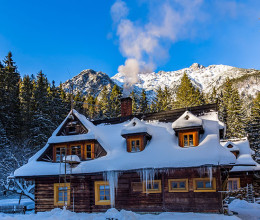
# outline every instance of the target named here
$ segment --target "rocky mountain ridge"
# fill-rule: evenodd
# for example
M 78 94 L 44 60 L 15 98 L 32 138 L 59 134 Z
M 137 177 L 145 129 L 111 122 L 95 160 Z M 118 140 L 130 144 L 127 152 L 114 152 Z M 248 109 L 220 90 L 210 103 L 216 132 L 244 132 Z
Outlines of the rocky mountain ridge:
M 240 93 L 245 96 L 254 96 L 260 89 L 260 70 L 238 68 L 225 65 L 212 65 L 205 67 L 197 63 L 194 63 L 188 68 L 181 69 L 176 71 L 169 71 L 167 72 L 163 71 L 148 73 L 139 73 L 139 82 L 133 86 L 134 92 L 140 93 L 142 89 L 145 89 L 150 100 L 155 94 L 157 89 L 160 87 L 164 88 L 166 86 L 174 91 L 180 83 L 182 77 L 185 71 L 194 84 L 204 92 L 209 93 L 213 87 L 221 88 L 227 77 L 228 77 L 234 80 L 234 85 L 238 88 Z M 89 70 L 84 70 L 79 74 L 63 84 L 63 88 L 68 91 L 72 83 L 74 86 L 74 94 L 80 91 L 85 95 L 89 93 L 97 97 L 99 93 L 106 84 L 110 91 L 115 84 L 122 88 L 124 83 L 124 76 L 122 73 L 118 73 L 110 78 L 107 74 L 88 69 Z

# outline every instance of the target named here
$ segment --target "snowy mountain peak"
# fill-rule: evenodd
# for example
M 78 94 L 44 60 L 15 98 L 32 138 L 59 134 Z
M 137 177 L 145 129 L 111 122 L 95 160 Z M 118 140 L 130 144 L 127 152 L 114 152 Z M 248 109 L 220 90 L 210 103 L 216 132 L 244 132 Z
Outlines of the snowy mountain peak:
M 207 67 L 197 63 L 193 63 L 190 67 L 174 71 L 163 71 L 148 73 L 139 73 L 139 82 L 133 86 L 136 93 L 140 93 L 142 89 L 146 90 L 149 100 L 153 97 L 159 87 L 163 88 L 166 86 L 174 91 L 175 91 L 180 83 L 182 77 L 185 71 L 194 85 L 206 93 L 211 92 L 212 88 L 216 86 L 216 89 L 221 88 L 227 77 L 233 80 L 234 84 L 239 90 L 242 95 L 255 95 L 260 89 L 260 71 L 253 69 L 245 69 L 224 65 L 211 65 Z M 81 92 L 85 95 L 90 94 L 97 96 L 105 85 L 106 85 L 110 91 L 115 84 L 122 88 L 125 79 L 124 74 L 118 73 L 111 78 L 106 74 L 102 72 L 97 72 L 91 69 L 86 69 L 70 80 L 66 81 L 63 85 L 63 88 L 68 91 L 71 83 L 74 83 L 74 93 Z

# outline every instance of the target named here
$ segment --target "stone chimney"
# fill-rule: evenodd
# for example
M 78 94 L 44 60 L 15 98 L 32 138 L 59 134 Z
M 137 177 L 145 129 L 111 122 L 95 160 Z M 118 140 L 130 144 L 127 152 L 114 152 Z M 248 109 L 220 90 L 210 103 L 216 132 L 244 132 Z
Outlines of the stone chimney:
M 132 115 L 132 99 L 129 97 L 124 97 L 126 98 L 121 98 L 121 117 L 124 117 Z

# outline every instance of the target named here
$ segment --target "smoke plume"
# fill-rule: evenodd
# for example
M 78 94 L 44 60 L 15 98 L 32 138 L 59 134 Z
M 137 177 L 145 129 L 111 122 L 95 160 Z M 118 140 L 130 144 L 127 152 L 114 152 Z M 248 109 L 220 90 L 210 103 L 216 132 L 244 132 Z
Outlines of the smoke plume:
M 125 78 L 124 93 L 125 96 L 129 95 L 134 84 L 138 82 L 138 73 L 145 72 L 152 72 L 157 66 L 157 65 L 166 61 L 168 57 L 168 52 L 171 44 L 181 39 L 192 37 L 192 25 L 193 21 L 200 18 L 199 14 L 199 10 L 203 0 L 184 0 L 146 1 L 142 2 L 148 5 L 149 10 L 147 22 L 143 23 L 139 20 L 135 21 L 128 19 L 129 9 L 124 1 L 118 0 L 111 6 L 111 16 L 116 27 L 117 31 L 116 33 L 119 39 L 119 46 L 121 54 L 126 58 L 125 64 L 118 67 L 118 71 L 124 74 Z

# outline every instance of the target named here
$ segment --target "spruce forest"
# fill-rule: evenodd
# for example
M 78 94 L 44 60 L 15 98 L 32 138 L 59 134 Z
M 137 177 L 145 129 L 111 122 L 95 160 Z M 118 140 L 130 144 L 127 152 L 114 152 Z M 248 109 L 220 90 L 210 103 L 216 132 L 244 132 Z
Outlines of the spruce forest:
M 72 105 L 78 111 L 85 114 L 91 120 L 117 117 L 120 116 L 120 99 L 123 95 L 121 90 L 116 84 L 110 92 L 105 85 L 98 97 L 95 97 L 91 94 L 84 96 L 78 92 L 75 96 L 64 91 L 61 84 L 57 87 L 54 81 L 50 82 L 41 70 L 35 75 L 25 75 L 21 77 L 10 51 L 0 64 L 0 130 L 1 164 L 0 169 L 2 182 L 17 168 L 26 163 L 29 158 L 37 151 L 42 148 L 52 133 L 64 119 L 70 110 Z M 228 78 L 219 92 L 213 87 L 211 93 L 205 94 L 193 85 L 185 73 L 175 93 L 166 87 L 157 89 L 156 97 L 149 103 L 144 89 L 140 96 L 133 92 L 131 93 L 133 113 L 143 113 L 163 111 L 179 108 L 191 107 L 209 103 L 218 103 L 219 117 L 227 126 L 226 133 L 226 138 L 235 138 L 248 137 L 250 142 L 251 148 L 256 151 L 256 156 L 260 158 L 260 141 L 259 137 L 260 129 L 260 92 L 249 104 L 242 100 L 237 89 L 232 86 L 232 81 Z

